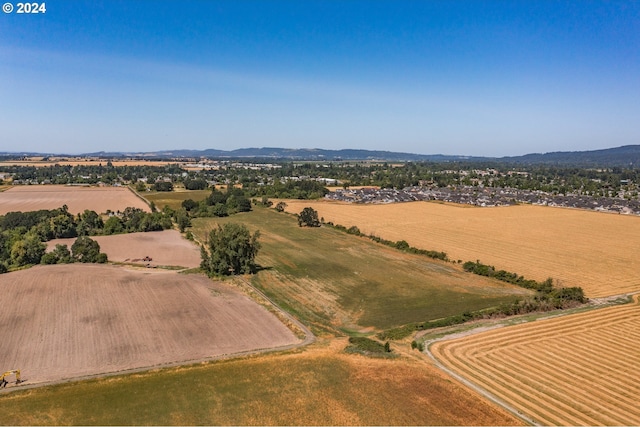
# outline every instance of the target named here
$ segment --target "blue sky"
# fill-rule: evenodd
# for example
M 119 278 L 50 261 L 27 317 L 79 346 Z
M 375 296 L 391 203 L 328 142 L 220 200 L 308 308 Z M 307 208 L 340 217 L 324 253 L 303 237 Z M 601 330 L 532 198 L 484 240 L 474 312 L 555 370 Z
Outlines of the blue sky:
M 142 0 L 114 1 L 50 0 L 44 14 L 0 13 L 0 151 L 28 151 L 77 153 L 95 151 L 147 151 L 185 148 L 189 149 L 267 147 L 388 150 L 419 153 L 501 156 L 538 152 L 588 150 L 640 143 L 640 1 L 453 1 L 284 1 Z

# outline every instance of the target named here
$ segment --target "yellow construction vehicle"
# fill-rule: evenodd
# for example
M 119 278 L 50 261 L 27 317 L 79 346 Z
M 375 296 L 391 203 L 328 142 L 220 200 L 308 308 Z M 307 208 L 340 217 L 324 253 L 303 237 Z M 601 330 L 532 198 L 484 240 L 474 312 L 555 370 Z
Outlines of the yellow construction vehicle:
M 22 381 L 21 382 L 20 370 L 11 370 L 4 372 L 0 378 L 0 388 L 4 388 L 10 382 L 5 378 L 15 374 L 16 382 L 15 380 L 16 385 L 21 383 Z

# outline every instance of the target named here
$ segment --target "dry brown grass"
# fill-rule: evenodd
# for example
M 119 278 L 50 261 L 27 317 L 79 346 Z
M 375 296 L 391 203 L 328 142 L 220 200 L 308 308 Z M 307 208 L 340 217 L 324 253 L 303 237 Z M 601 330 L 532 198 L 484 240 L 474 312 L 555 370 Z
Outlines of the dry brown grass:
M 547 425 L 640 425 L 640 408 L 638 401 L 640 390 L 640 306 L 636 297 L 635 303 L 499 329 L 459 339 L 435 343 L 430 349 L 442 363 L 490 391 L 537 422 Z
M 37 389 L 22 393 L 13 393 L 0 399 L 0 424 L 54 425 L 522 425 L 521 421 L 448 378 L 414 351 L 413 356 L 393 359 L 376 359 L 342 353 L 347 339 L 337 339 L 330 342 L 321 341 L 303 350 L 216 362 L 59 386 L 54 389 Z
M 93 210 L 101 214 L 108 210 L 115 211 L 122 211 L 127 207 L 134 207 L 149 212 L 150 210 L 147 204 L 131 192 L 128 188 L 120 187 L 85 187 L 54 185 L 32 185 L 30 186 L 15 186 L 8 190 L 0 193 L 0 215 L 15 211 L 33 211 L 43 209 L 54 209 L 59 208 L 66 204 L 70 212 L 74 214 L 82 212 L 86 209 Z
M 602 297 L 640 290 L 640 259 L 637 255 L 640 241 L 640 217 L 610 214 L 579 210 L 525 205 L 499 208 L 476 208 L 447 204 L 420 202 L 380 205 L 367 205 L 320 201 L 287 200 L 287 211 L 297 213 L 307 206 L 311 206 L 326 220 L 349 227 L 356 224 L 363 233 L 376 235 L 391 240 L 405 240 L 413 246 L 426 249 L 444 251 L 454 260 L 478 261 L 540 281 L 550 277 L 560 280 L 562 286 L 581 286 L 588 297 Z

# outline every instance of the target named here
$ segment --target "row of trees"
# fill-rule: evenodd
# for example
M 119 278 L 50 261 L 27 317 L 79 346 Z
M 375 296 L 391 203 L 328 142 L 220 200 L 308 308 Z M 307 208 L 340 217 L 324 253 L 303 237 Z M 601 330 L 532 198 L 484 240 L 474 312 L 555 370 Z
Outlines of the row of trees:
M 182 208 L 187 212 L 190 217 L 225 217 L 237 213 L 250 211 L 252 207 L 251 202 L 245 195 L 242 189 L 229 187 L 225 192 L 221 191 L 214 188 L 209 196 L 204 200 L 197 202 L 191 199 L 188 199 L 182 202 Z
M 12 173 L 14 179 L 21 182 L 63 184 L 74 183 L 108 183 L 127 182 L 134 183 L 141 179 L 149 183 L 158 191 L 171 191 L 174 185 L 181 183 L 188 189 L 206 189 L 211 181 L 242 185 L 248 198 L 264 196 L 278 198 L 312 199 L 321 197 L 328 192 L 321 180 L 336 179 L 346 185 L 374 185 L 386 188 L 402 188 L 426 183 L 440 187 L 460 185 L 478 185 L 562 193 L 570 192 L 598 196 L 608 196 L 622 189 L 637 193 L 640 180 L 640 169 L 615 167 L 598 169 L 563 166 L 511 164 L 491 161 L 461 162 L 408 162 L 403 164 L 348 162 L 305 163 L 295 162 L 282 162 L 273 168 L 254 168 L 240 164 L 224 167 L 217 170 L 187 171 L 177 165 L 157 166 L 114 166 L 107 160 L 102 164 L 71 166 L 67 165 L 55 165 L 47 167 L 19 166 L 1 166 L 0 172 Z
M 96 212 L 87 210 L 77 215 L 70 214 L 66 205 L 57 209 L 26 212 L 12 212 L 0 217 L 0 271 L 6 271 L 28 265 L 42 263 L 54 263 L 74 261 L 83 262 L 106 262 L 106 255 L 100 253 L 98 244 L 87 236 L 118 234 L 131 232 L 157 231 L 173 227 L 171 213 L 161 212 L 146 213 L 140 209 L 128 207 L 123 212 L 115 214 L 104 221 Z M 78 237 L 75 251 L 56 247 L 52 255 L 46 254 L 46 246 L 44 242 L 59 238 L 72 238 Z

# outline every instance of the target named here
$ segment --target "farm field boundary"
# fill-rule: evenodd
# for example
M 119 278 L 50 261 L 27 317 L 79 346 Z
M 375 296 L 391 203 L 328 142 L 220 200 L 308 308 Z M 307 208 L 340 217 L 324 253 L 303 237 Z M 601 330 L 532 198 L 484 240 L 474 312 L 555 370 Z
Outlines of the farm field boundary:
M 30 384 L 46 383 L 107 373 L 159 366 L 178 362 L 184 363 L 222 356 L 296 345 L 302 342 L 274 314 L 228 285 L 214 282 L 202 275 L 182 275 L 174 272 L 152 271 L 135 271 L 113 266 L 73 265 L 39 266 L 26 270 L 0 275 L 3 309 L 0 313 L 3 341 L 0 351 L 0 365 L 20 370 Z
M 54 209 L 59 208 L 66 204 L 70 213 L 75 214 L 80 213 L 87 209 L 100 213 L 110 210 L 114 212 L 130 207 L 139 208 L 146 212 L 150 212 L 149 206 L 126 187 L 90 187 L 55 185 L 33 185 L 29 186 L 15 186 L 6 191 L 0 192 L 0 216 L 8 212 L 17 211 L 27 212 L 43 209 Z
M 425 363 L 422 358 L 375 359 L 343 353 L 347 339 L 320 340 L 320 342 L 300 350 L 265 354 L 118 376 L 15 392 L 0 397 L 1 424 L 18 425 L 522 425 L 522 421 L 451 380 L 438 369 Z
M 336 332 L 349 330 L 356 331 L 373 328 L 384 329 L 409 323 L 444 317 L 466 311 L 496 306 L 526 295 L 530 295 L 530 291 L 492 279 L 470 275 L 457 266 L 440 261 L 427 260 L 422 256 L 406 253 L 327 227 L 311 228 L 299 227 L 294 217 L 265 208 L 256 208 L 252 211 L 225 218 L 196 218 L 193 222 L 193 233 L 197 240 L 204 241 L 209 232 L 220 224 L 240 221 L 253 231 L 260 230 L 262 247 L 256 259 L 262 269 L 252 279 L 252 284 L 308 325 L 313 325 Z
M 152 267 L 159 266 L 174 266 L 186 268 L 194 268 L 199 267 L 201 260 L 199 247 L 192 242 L 183 238 L 177 230 L 163 230 L 165 231 L 143 232 L 102 236 L 90 236 L 100 245 L 101 251 L 107 254 L 109 261 L 115 262 L 148 265 Z M 47 242 L 47 250 L 51 251 L 58 244 L 63 244 L 71 248 L 76 238 L 56 239 Z M 144 257 L 150 257 L 152 261 L 144 261 Z
M 313 207 L 324 220 L 348 227 L 356 225 L 363 234 L 372 234 L 393 241 L 405 240 L 412 246 L 423 249 L 446 252 L 451 260 L 479 261 L 507 271 L 515 271 L 525 277 L 541 281 L 550 277 L 567 287 L 577 286 L 583 288 L 587 297 L 592 298 L 623 294 L 640 290 L 640 279 L 637 274 L 640 269 L 640 259 L 636 256 L 640 239 L 640 217 L 608 214 L 578 210 L 526 205 L 495 208 L 464 208 L 447 204 L 423 202 L 398 203 L 381 205 L 361 204 L 327 201 L 286 200 L 288 213 L 299 213 L 305 206 Z
M 636 294 L 633 303 L 598 309 L 496 329 L 464 337 L 435 342 L 430 347 L 431 353 L 442 365 L 494 395 L 502 402 L 535 423 L 550 425 L 640 425 L 640 409 L 637 404 L 637 397 L 640 393 L 640 335 L 640 305 Z

